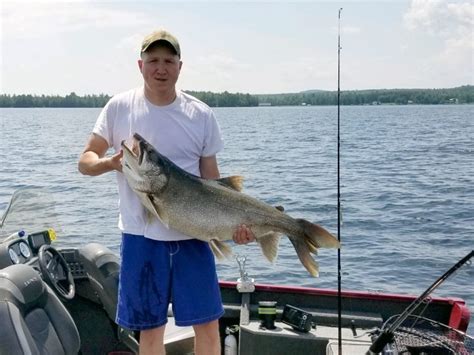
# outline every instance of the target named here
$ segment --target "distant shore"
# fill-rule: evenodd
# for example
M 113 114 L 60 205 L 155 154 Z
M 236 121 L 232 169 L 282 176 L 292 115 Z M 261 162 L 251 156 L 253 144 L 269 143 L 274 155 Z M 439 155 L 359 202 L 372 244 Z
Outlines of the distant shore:
M 454 88 L 434 89 L 382 89 L 341 91 L 341 105 L 379 105 L 442 104 L 474 104 L 474 85 L 467 85 Z M 230 93 L 226 91 L 221 93 L 217 93 L 201 91 L 186 91 L 212 107 L 254 107 L 261 106 L 265 107 L 272 106 L 328 106 L 337 104 L 337 91 L 311 90 L 297 93 L 267 94 Z M 73 92 L 66 96 L 52 95 L 4 94 L 0 95 L 0 108 L 55 107 L 59 108 L 90 107 L 103 107 L 112 96 L 106 94 L 78 96 Z

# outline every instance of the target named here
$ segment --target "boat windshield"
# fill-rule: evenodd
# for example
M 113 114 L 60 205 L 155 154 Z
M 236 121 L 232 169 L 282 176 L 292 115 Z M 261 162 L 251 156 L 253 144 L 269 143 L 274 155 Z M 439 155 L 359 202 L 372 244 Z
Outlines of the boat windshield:
M 58 215 L 56 211 L 56 202 L 53 194 L 49 189 L 41 187 L 24 187 L 15 191 L 0 218 L 0 242 L 12 234 L 24 230 L 27 234 L 52 228 L 57 232 L 61 232 Z

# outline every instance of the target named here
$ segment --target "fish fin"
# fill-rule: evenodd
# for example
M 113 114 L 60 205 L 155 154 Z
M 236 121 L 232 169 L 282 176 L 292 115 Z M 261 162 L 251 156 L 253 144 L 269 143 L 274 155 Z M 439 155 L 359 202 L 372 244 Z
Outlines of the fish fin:
M 301 238 L 293 238 L 291 237 L 289 238 L 295 249 L 299 259 L 303 265 L 307 270 L 313 277 L 319 277 L 319 266 L 317 262 L 313 258 L 310 254 L 308 246 Z
M 230 188 L 239 192 L 242 191 L 243 185 L 243 179 L 245 179 L 241 176 L 230 176 L 228 177 L 223 178 L 216 180 L 220 183 L 224 185 L 229 188 Z
M 308 244 L 314 248 L 339 248 L 340 244 L 338 240 L 330 233 L 327 230 L 320 226 L 303 219 L 297 219 L 297 222 L 303 227 L 304 233 L 304 237 L 306 244 Z
M 305 241 L 307 246 L 309 250 L 312 254 L 317 255 L 318 253 L 318 248 L 314 245 L 312 244 L 310 240 L 306 239 Z
M 285 208 L 284 210 L 284 207 L 279 205 L 280 206 L 275 206 L 276 209 L 282 212 L 284 212 Z
M 155 198 L 151 195 L 147 195 L 147 197 L 149 204 L 150 205 L 146 207 L 153 209 L 154 214 L 161 222 L 164 225 L 169 229 L 169 218 L 168 214 L 164 209 L 160 208 L 158 204 L 154 203 Z
M 211 249 L 215 256 L 220 260 L 226 258 L 230 259 L 232 257 L 233 253 L 231 247 L 227 244 L 221 241 L 216 239 L 212 239 L 209 243 L 211 247 Z
M 209 243 L 211 250 L 216 258 L 220 260 L 222 260 L 224 257 L 220 250 L 216 247 L 212 239 Z
M 277 256 L 278 252 L 278 247 L 280 239 L 280 234 L 275 232 L 269 232 L 265 234 L 257 237 L 257 240 L 261 247 L 263 255 L 271 262 L 274 262 Z

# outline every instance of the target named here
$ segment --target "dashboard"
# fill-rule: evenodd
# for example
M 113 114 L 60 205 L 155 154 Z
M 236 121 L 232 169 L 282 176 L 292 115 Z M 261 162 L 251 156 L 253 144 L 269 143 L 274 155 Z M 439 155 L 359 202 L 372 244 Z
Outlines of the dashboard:
M 27 242 L 20 240 L 21 241 L 16 241 L 9 246 L 8 251 L 9 256 L 12 263 L 13 264 L 26 263 L 31 257 L 33 255 L 31 250 Z
M 14 239 L 0 244 L 0 269 L 15 264 L 28 264 L 35 259 L 41 246 L 45 244 L 51 244 L 51 238 L 48 231 L 44 231 L 31 234 L 27 236 Z
M 0 243 L 0 269 L 16 264 L 29 264 L 38 269 L 38 252 L 41 246 L 45 244 L 50 245 L 52 240 L 51 235 L 49 231 L 44 231 L 31 234 L 27 236 Z M 83 265 L 80 260 L 79 251 L 72 248 L 68 249 L 61 248 L 63 249 L 58 250 L 65 260 L 69 267 L 74 278 L 87 278 L 87 275 Z

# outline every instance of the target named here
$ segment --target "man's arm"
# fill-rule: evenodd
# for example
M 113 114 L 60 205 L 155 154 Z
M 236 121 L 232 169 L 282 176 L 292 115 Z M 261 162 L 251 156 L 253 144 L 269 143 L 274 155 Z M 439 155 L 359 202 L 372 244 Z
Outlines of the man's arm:
M 122 151 L 109 157 L 104 157 L 108 149 L 108 143 L 104 138 L 96 134 L 91 134 L 91 135 L 83 151 L 80 156 L 78 164 L 78 169 L 82 174 L 94 176 L 102 174 L 114 170 L 121 171 L 121 159 L 123 154 Z
M 201 177 L 207 179 L 218 179 L 220 176 L 216 156 L 211 156 L 209 157 L 201 157 L 200 162 L 200 167 Z M 244 225 L 240 225 L 236 230 L 233 235 L 233 239 L 235 243 L 240 244 L 246 244 L 255 240 L 255 237 L 253 233 L 248 227 Z
M 218 167 L 216 155 L 213 156 L 205 157 L 201 157 L 200 160 L 200 169 L 201 177 L 205 179 L 216 179 L 220 178 L 220 175 Z

